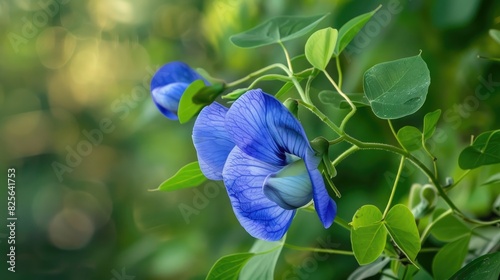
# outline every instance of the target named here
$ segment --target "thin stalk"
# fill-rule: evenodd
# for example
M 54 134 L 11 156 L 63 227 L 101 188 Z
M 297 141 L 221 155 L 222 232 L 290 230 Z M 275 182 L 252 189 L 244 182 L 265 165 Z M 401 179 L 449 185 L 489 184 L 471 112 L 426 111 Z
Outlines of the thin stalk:
M 340 90 L 342 88 L 343 80 L 341 68 L 340 62 L 340 58 L 338 55 L 335 60 L 336 60 L 336 65 L 338 73 L 338 86 Z
M 297 100 L 298 104 L 304 107 L 313 113 L 323 122 L 331 129 L 340 136 L 344 134 L 336 124 L 334 123 L 316 107 L 302 100 Z
M 303 247 L 285 243 L 284 246 L 287 247 L 291 249 L 302 251 L 316 252 L 333 254 L 346 255 L 352 256 L 355 254 L 351 251 L 342 250 L 328 249 L 321 248 L 307 247 Z
M 342 161 L 349 156 L 360 149 L 358 146 L 354 145 L 348 149 L 346 150 L 341 154 L 333 161 L 332 160 L 332 165 L 335 166 L 336 166 Z
M 390 196 L 385 209 L 383 213 L 383 215 L 382 219 L 385 219 L 392 203 L 396 190 L 402 171 L 404 164 L 405 158 L 406 157 L 402 156 L 400 162 L 398 170 L 394 182 Z
M 403 146 L 398 137 L 397 138 L 397 133 L 396 133 L 392 123 L 390 119 L 386 120 L 388 121 L 388 124 L 393 135 L 397 141 L 401 148 L 402 146 L 403 148 Z
M 435 224 L 442 219 L 453 212 L 452 209 L 450 209 L 446 211 L 442 213 L 442 214 L 432 221 L 433 222 L 427 225 L 427 226 L 422 233 L 420 239 L 421 244 L 423 244 L 428 235 L 429 235 L 430 231 L 434 225 Z
M 282 42 L 280 41 L 278 42 L 279 44 L 282 48 L 284 52 L 286 60 L 288 65 L 288 69 L 293 73 L 293 69 L 290 57 L 288 52 L 286 48 Z
M 226 84 L 226 87 L 233 87 L 240 84 L 245 82 L 252 78 L 272 69 L 276 68 L 280 68 L 281 69 L 290 76 L 290 72 L 288 68 L 282 64 L 280 63 L 276 63 L 270 65 L 251 73 L 248 75 L 242 78 L 232 82 Z
M 350 231 L 351 230 L 351 226 L 344 220 L 338 216 L 336 216 L 334 220 L 334 224 L 335 223 L 344 228 Z
M 323 72 L 327 78 L 340 95 L 347 101 L 351 108 L 351 111 L 346 115 L 342 122 L 340 127 L 341 131 L 344 131 L 345 126 L 347 122 L 356 112 L 356 106 L 355 106 L 347 95 L 343 93 L 339 86 L 338 86 L 332 78 L 328 73 L 327 71 L 323 71 Z

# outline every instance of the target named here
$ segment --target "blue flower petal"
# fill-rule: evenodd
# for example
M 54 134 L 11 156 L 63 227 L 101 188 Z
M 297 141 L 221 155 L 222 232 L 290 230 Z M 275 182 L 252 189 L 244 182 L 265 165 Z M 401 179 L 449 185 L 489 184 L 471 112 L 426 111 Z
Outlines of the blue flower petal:
M 265 178 L 270 174 L 277 172 L 280 168 L 275 166 L 253 158 L 242 151 L 239 147 L 235 147 L 229 155 L 223 171 L 224 182 L 235 214 L 240 223 L 250 235 L 256 238 L 271 241 L 279 240 L 287 231 L 295 214 L 295 210 L 287 210 L 282 208 L 265 196 L 262 189 Z
M 282 168 L 281 170 L 268 176 L 265 180 L 263 188 L 264 194 L 271 200 L 275 202 L 284 209 L 292 210 L 304 206 L 312 200 L 312 186 L 311 181 L 303 160 L 298 160 Z
M 227 158 L 230 152 L 235 146 L 225 128 L 225 117 L 228 110 L 227 108 L 216 102 L 215 102 L 210 105 L 205 107 L 200 113 L 194 125 L 192 138 L 197 154 L 200 167 L 203 173 L 208 179 L 215 180 L 222 180 L 222 171 Z
M 251 156 L 271 164 L 283 166 L 290 163 L 287 159 L 286 154 L 292 154 L 304 158 L 307 152 L 311 149 L 304 131 L 300 124 L 286 108 L 275 98 L 265 93 L 259 89 L 249 91 L 240 97 L 230 108 L 226 116 L 226 127 L 236 145 L 246 153 Z
M 177 113 L 180 99 L 188 84 L 184 83 L 172 83 L 165 86 L 156 88 L 152 92 L 152 98 L 154 102 L 162 114 L 168 118 L 174 120 L 178 119 Z
M 159 69 L 157 71 L 152 78 L 151 83 L 151 91 L 159 87 L 162 87 L 169 84 L 178 82 L 185 83 L 189 84 L 198 79 L 202 79 L 207 83 L 199 74 L 186 64 L 182 62 L 178 61 L 174 61 L 166 64 Z
M 317 168 L 318 161 L 316 157 L 310 154 L 306 158 L 305 162 L 312 183 L 313 193 L 313 199 L 315 208 L 318 215 L 325 228 L 330 227 L 336 215 L 337 207 L 335 201 L 331 198 L 326 189 L 322 175 Z

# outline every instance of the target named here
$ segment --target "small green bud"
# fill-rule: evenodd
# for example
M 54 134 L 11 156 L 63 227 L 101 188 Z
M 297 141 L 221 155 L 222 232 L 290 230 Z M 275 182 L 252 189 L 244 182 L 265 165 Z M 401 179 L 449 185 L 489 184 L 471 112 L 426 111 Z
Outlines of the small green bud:
M 298 103 L 296 99 L 289 98 L 283 103 L 286 108 L 297 118 L 298 118 Z
M 238 98 L 246 92 L 249 90 L 246 88 L 238 88 L 240 89 L 236 89 L 231 92 L 227 94 L 222 96 L 223 99 L 234 100 L 238 99 Z
M 330 145 L 328 141 L 328 140 L 321 136 L 314 139 L 310 142 L 311 146 L 315 151 L 318 156 L 321 156 L 325 154 L 328 154 L 329 147 Z

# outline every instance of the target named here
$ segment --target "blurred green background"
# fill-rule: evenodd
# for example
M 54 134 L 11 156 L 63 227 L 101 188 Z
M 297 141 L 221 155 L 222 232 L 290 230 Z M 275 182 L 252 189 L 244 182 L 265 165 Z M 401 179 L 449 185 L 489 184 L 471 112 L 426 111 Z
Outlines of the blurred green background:
M 149 96 L 149 81 L 157 68 L 171 60 L 182 60 L 194 67 L 204 68 L 214 76 L 232 81 L 271 63 L 284 61 L 281 50 L 276 45 L 257 49 L 240 49 L 230 44 L 228 37 L 276 15 L 311 15 L 332 13 L 320 26 L 339 27 L 352 17 L 372 10 L 382 3 L 383 7 L 346 50 L 342 58 L 345 92 L 362 92 L 362 73 L 374 64 L 421 53 L 431 72 L 431 85 L 425 106 L 414 115 L 394 122 L 397 128 L 409 123 L 420 128 L 424 113 L 441 108 L 440 137 L 433 139 L 433 145 L 443 183 L 446 176 L 458 177 L 462 172 L 456 165 L 457 153 L 479 132 L 500 128 L 500 65 L 476 56 L 500 57 L 500 45 L 487 35 L 490 28 L 500 29 L 500 2 L 493 0 L 380 1 L 190 0 L 159 1 L 101 0 L 74 1 L 68 0 L 2 0 L 0 4 L 0 166 L 2 182 L 6 182 L 7 168 L 16 168 L 16 273 L 7 272 L 7 227 L 0 226 L 0 279 L 203 279 L 213 263 L 222 255 L 247 251 L 254 240 L 238 225 L 221 182 L 209 182 L 197 188 L 168 193 L 149 192 L 184 165 L 197 159 L 191 140 L 192 121 L 185 125 L 165 119 L 156 109 Z M 359 152 L 342 163 L 335 181 L 342 194 L 338 202 L 338 215 L 348 221 L 359 206 L 370 203 L 383 208 L 391 191 L 388 179 L 397 170 L 397 157 L 381 152 Z M 343 279 L 357 267 L 354 257 L 333 255 L 320 261 L 311 254 L 284 248 L 278 263 L 275 279 Z M 299 213 L 288 234 L 288 242 L 295 245 L 350 249 L 349 233 L 336 225 L 325 231 L 314 214 Z M 451 196 L 468 213 L 483 218 L 495 215 L 490 208 L 499 193 L 498 184 L 480 188 L 477 183 L 488 175 L 500 172 L 498 164 L 471 173 Z M 394 142 L 386 123 L 376 119 L 367 108 L 361 109 L 347 129 L 350 133 L 364 140 Z M 397 192 L 397 201 L 405 203 L 411 183 L 426 180 L 410 167 Z M 301 112 L 301 118 L 311 139 L 318 135 L 334 137 L 307 112 Z M 7 185 L 0 193 L 0 220 L 7 222 Z M 286 44 L 293 57 L 303 51 L 305 37 Z M 268 82 L 259 84 L 267 92 L 275 92 L 281 84 Z M 322 106 L 332 118 L 340 120 L 338 111 Z M 319 78 L 312 86 L 320 90 L 329 85 Z M 333 157 L 346 146 L 339 146 L 331 151 Z M 334 67 L 330 65 L 332 75 L 336 75 Z

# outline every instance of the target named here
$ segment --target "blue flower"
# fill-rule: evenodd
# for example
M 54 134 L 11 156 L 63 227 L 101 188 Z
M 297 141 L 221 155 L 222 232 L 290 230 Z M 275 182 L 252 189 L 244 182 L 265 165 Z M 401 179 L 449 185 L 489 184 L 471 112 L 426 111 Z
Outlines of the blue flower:
M 156 72 L 151 81 L 151 91 L 153 100 L 156 105 L 163 115 L 170 119 L 174 120 L 178 120 L 177 113 L 180 99 L 183 93 L 190 84 L 196 80 L 201 79 L 208 85 L 208 82 L 200 75 L 186 64 L 178 61 L 174 61 L 164 65 Z
M 241 225 L 254 237 L 271 241 L 279 240 L 288 230 L 297 208 L 307 205 L 312 199 L 320 220 L 326 229 L 331 225 L 336 214 L 336 205 L 327 192 L 321 173 L 318 168 L 321 159 L 316 156 L 301 125 L 285 107 L 275 98 L 258 89 L 249 91 L 243 95 L 228 109 L 217 103 L 213 103 L 202 110 L 195 123 L 193 131 L 193 140 L 197 153 L 201 169 L 207 178 L 214 180 L 223 180 L 225 185 L 235 214 Z

